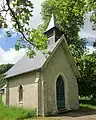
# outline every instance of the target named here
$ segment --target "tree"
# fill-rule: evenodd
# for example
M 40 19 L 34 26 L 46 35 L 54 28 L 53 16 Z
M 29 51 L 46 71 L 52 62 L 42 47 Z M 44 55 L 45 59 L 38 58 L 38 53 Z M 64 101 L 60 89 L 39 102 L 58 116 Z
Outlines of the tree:
M 59 1 L 54 0 L 50 1 L 51 0 L 46 0 L 42 5 L 42 17 L 44 21 L 44 23 L 48 23 L 43 26 L 47 26 L 52 13 L 56 16 L 58 22 L 67 40 L 68 44 L 70 44 L 70 48 L 76 60 L 77 58 L 76 56 L 80 57 L 84 52 L 85 43 L 83 40 L 81 41 L 78 35 L 78 33 L 83 25 L 84 23 L 84 17 L 86 10 L 86 0 L 57 0 Z M 16 1 L 10 0 L 1 0 L 0 5 L 0 27 L 8 27 L 6 20 L 6 16 L 8 13 L 10 14 L 13 28 L 22 35 L 15 46 L 16 50 L 18 50 L 23 47 L 25 48 L 29 48 L 27 50 L 28 55 L 31 57 L 33 56 L 31 55 L 35 55 L 35 50 L 41 50 L 43 53 L 47 47 L 47 41 L 48 39 L 42 33 L 41 29 L 31 29 L 29 25 L 29 21 L 31 16 L 32 18 L 33 5 L 30 0 L 14 0 Z M 10 38 L 11 34 L 10 31 L 7 31 L 7 34 Z M 74 50 L 75 48 L 75 52 Z M 13 2 L 10 2 L 11 1 Z
M 96 53 L 92 53 L 94 54 L 88 54 L 90 55 L 83 56 L 80 63 L 81 63 L 80 66 L 81 79 L 79 81 L 78 79 L 79 91 L 79 95 L 82 96 L 87 96 L 94 95 L 92 96 L 96 97 Z
M 5 83 L 4 77 L 5 75 L 4 76 L 5 72 L 6 72 L 14 65 L 12 64 L 4 64 L 0 65 L 0 89 Z
M 16 50 L 18 50 L 23 47 L 23 48 L 27 48 L 27 53 L 31 58 L 34 54 L 35 56 L 35 50 L 41 50 L 43 52 L 47 47 L 47 39 L 41 31 L 37 29 L 34 29 L 30 28 L 29 23 L 30 17 L 32 17 L 33 5 L 30 0 L 1 0 L 0 3 L 0 27 L 2 28 L 6 28 L 8 27 L 7 20 L 6 21 L 7 14 L 10 14 L 12 25 L 13 29 L 15 29 L 15 32 L 19 32 L 21 34 L 21 38 L 20 38 L 15 46 Z M 7 31 L 7 34 L 10 38 L 11 36 L 11 32 L 9 31 Z
M 85 48 L 85 41 L 80 39 L 78 35 L 78 31 L 79 32 L 81 27 L 83 27 L 84 23 L 84 19 L 86 11 L 86 4 L 85 0 L 57 0 L 59 1 L 55 0 L 45 0 L 47 1 L 43 2 L 42 7 L 42 11 L 41 13 L 43 21 L 44 19 L 44 23 L 45 29 L 48 24 L 52 13 L 54 14 L 57 20 L 57 22 L 64 33 L 66 39 L 69 46 L 74 57 L 76 61 L 78 61 L 77 59 L 81 57 L 82 54 L 84 54 Z

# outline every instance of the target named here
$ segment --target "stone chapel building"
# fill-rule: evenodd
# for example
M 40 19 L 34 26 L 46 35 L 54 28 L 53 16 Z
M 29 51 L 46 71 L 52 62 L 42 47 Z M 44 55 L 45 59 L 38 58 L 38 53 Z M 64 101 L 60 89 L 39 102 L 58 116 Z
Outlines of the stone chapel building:
M 44 55 L 39 51 L 36 52 L 36 56 L 35 57 L 30 59 L 26 55 L 22 58 L 6 73 L 6 78 L 5 76 L 6 82 L 6 88 L 5 92 L 3 96 L 3 102 L 8 105 L 11 106 L 15 106 L 19 107 L 21 106 L 27 108 L 36 109 L 37 115 L 44 115 L 53 113 L 58 112 L 61 110 L 74 110 L 79 108 L 78 91 L 78 86 L 76 78 L 76 76 L 80 76 L 79 72 L 75 63 L 72 55 L 71 54 L 66 41 L 63 34 L 59 28 L 56 24 L 56 22 L 53 16 L 52 17 L 45 33 L 43 34 L 47 35 L 49 41 L 48 50 L 52 53 L 49 55 Z

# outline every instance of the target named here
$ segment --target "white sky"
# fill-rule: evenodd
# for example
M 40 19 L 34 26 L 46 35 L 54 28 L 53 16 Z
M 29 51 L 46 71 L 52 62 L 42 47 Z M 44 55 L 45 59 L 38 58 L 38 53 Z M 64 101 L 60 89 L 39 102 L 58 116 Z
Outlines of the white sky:
M 0 47 L 0 64 L 11 63 L 15 63 L 25 54 L 25 50 L 23 49 L 22 49 L 18 52 L 16 51 L 12 48 L 9 49 L 11 50 L 5 51 Z M 42 2 L 43 1 L 45 0 L 32 0 L 32 2 L 34 5 L 33 17 L 31 18 L 30 23 L 30 24 L 32 28 L 36 28 L 42 21 L 41 20 L 40 12 L 41 10 L 41 6 L 40 6 Z M 85 24 L 83 30 L 79 33 L 81 37 L 96 37 L 96 31 L 92 31 L 92 24 L 90 22 L 90 14 L 87 14 L 86 17 L 87 17 L 85 21 Z M 92 46 L 91 48 L 91 52 L 93 50 Z
M 39 24 L 42 23 L 41 18 L 40 11 L 41 13 L 41 4 L 43 0 L 32 0 L 32 2 L 34 5 L 33 16 L 30 21 L 30 24 L 32 28 L 36 27 L 34 28 L 38 27 Z
M 85 37 L 87 33 L 87 36 L 94 37 L 96 37 L 96 31 L 93 31 L 92 28 L 92 23 L 90 21 L 90 17 L 91 13 L 87 14 L 86 13 L 86 18 L 85 22 L 84 27 L 81 32 L 83 31 L 85 33 Z M 89 34 L 89 35 L 88 36 L 88 34 Z
M 4 51 L 1 47 L 0 49 L 0 64 L 4 64 L 11 63 L 15 64 L 18 60 L 24 56 L 25 52 L 25 50 L 24 49 L 20 49 L 19 51 L 14 50 L 16 49 L 11 48 L 7 51 Z

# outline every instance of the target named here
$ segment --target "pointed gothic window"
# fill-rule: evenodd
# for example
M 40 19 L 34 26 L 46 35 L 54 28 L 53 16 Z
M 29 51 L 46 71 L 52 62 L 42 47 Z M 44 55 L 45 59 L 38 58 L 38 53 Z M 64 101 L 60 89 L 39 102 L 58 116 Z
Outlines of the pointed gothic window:
M 19 102 L 22 102 L 23 100 L 23 88 L 21 84 L 19 87 Z

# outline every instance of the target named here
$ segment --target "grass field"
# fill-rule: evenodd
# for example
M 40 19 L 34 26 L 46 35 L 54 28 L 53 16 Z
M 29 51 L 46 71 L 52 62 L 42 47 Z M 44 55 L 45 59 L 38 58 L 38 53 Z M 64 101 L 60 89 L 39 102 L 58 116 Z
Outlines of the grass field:
M 86 108 L 84 107 L 89 108 L 96 109 L 96 98 L 90 98 L 86 97 L 88 98 L 83 97 L 82 98 L 81 97 L 79 101 L 80 103 L 80 107 L 83 107 Z
M 43 118 L 43 117 L 39 119 L 40 118 L 36 118 L 36 114 L 34 110 L 27 110 L 23 108 L 19 108 L 13 107 L 4 106 L 1 101 L 1 97 L 0 100 L 0 120 L 55 120 L 57 119 L 49 118 Z M 80 107 L 82 108 L 86 108 L 90 109 L 88 108 L 95 109 L 96 109 L 96 100 L 92 99 L 87 98 L 89 99 L 81 98 L 80 101 Z
M 34 110 L 29 110 L 21 108 L 12 107 L 4 106 L 1 101 L 1 97 L 0 100 L 0 120 L 21 120 L 29 118 L 35 117 L 36 115 Z

